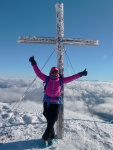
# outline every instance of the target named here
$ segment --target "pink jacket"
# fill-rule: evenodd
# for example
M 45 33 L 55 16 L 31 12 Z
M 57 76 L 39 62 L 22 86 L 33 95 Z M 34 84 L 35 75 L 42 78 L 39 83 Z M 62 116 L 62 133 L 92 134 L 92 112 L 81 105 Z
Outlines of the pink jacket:
M 59 80 L 59 77 L 54 79 L 50 77 L 48 84 L 47 83 L 45 94 L 49 96 L 50 97 L 59 97 L 61 94 L 61 88 Z M 33 64 L 33 68 L 36 74 L 41 80 L 46 81 L 46 75 L 40 71 L 40 70 L 37 65 L 36 63 L 34 66 Z M 65 84 L 70 82 L 81 77 L 80 76 L 79 74 L 76 74 L 71 76 L 65 77 L 63 77 L 62 82 L 62 84 Z M 52 101 L 55 102 L 55 98 L 54 101 L 52 98 L 51 103 Z

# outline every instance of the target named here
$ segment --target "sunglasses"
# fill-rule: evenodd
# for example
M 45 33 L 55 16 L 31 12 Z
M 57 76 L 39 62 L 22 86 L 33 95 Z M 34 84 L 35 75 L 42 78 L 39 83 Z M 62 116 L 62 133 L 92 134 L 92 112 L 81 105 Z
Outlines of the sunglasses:
M 57 70 L 51 70 L 51 72 L 49 73 L 54 74 L 58 74 L 60 72 Z

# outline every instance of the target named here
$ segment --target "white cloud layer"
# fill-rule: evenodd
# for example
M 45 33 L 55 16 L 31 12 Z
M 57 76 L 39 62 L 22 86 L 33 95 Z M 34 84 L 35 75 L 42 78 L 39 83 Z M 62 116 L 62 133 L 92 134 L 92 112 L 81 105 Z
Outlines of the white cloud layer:
M 106 120 L 112 119 L 113 117 L 113 108 L 112 110 L 113 102 L 113 82 L 85 81 L 80 81 L 76 80 L 76 81 L 70 83 L 66 85 L 65 86 L 64 95 L 65 95 L 64 99 L 64 103 L 65 109 L 76 111 L 79 113 L 87 113 L 87 114 L 91 113 L 94 115 L 100 116 L 101 117 Z M 18 102 L 26 91 L 29 85 L 31 84 L 32 80 L 22 79 L 2 78 L 0 78 L 0 102 L 10 103 L 14 102 Z M 43 90 L 44 92 L 43 86 L 43 82 L 37 78 L 37 79 L 31 86 L 23 101 L 27 100 L 31 101 L 35 101 L 38 103 L 42 103 L 43 95 Z M 89 111 L 90 108 L 90 113 Z M 89 110 L 88 108 L 89 106 Z

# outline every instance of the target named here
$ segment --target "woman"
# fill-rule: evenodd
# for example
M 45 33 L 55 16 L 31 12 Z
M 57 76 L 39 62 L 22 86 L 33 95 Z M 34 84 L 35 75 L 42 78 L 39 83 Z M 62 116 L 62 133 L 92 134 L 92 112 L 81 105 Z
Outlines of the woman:
M 39 78 L 45 82 L 47 82 L 47 76 L 48 78 L 48 83 L 46 84 L 45 93 L 44 91 L 43 105 L 44 109 L 43 114 L 45 117 L 47 121 L 47 127 L 42 137 L 43 140 L 46 147 L 48 144 L 48 142 L 52 142 L 55 137 L 54 125 L 58 118 L 59 108 L 60 110 L 61 98 L 61 84 L 65 84 L 70 82 L 83 76 L 86 76 L 87 74 L 86 68 L 83 72 L 80 72 L 71 76 L 65 77 L 61 77 L 59 73 L 59 71 L 57 67 L 52 67 L 50 71 L 49 77 L 40 71 L 40 70 L 37 65 L 36 61 L 34 60 L 34 56 L 33 56 L 29 58 L 29 60 L 31 63 L 36 74 Z

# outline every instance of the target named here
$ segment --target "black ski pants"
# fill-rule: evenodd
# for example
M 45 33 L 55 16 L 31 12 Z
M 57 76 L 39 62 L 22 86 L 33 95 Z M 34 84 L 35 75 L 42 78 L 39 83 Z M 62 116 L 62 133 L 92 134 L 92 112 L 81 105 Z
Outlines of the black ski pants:
M 55 136 L 54 125 L 58 118 L 58 117 L 60 106 L 59 104 L 51 104 L 51 102 L 47 108 L 47 102 L 44 102 L 43 105 L 44 109 L 43 114 L 45 117 L 47 121 L 47 127 L 42 137 L 44 140 L 47 140 L 51 138 L 51 139 L 55 138 Z

